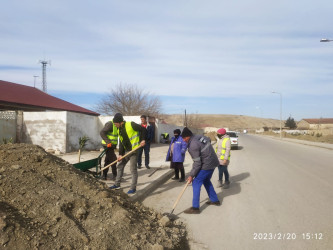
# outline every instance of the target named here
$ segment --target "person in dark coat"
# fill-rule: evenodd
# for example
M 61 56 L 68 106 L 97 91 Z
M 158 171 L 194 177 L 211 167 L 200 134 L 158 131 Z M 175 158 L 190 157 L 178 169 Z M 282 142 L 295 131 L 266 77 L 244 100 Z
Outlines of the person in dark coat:
M 189 176 L 187 180 L 188 183 L 192 183 L 193 193 L 192 207 L 185 210 L 184 213 L 191 214 L 199 214 L 200 212 L 199 208 L 200 204 L 200 195 L 201 187 L 203 184 L 205 188 L 209 197 L 209 201 L 206 202 L 207 205 L 215 205 L 219 206 L 220 202 L 215 191 L 211 181 L 212 176 L 215 168 L 219 166 L 219 161 L 213 148 L 211 144 L 211 140 L 207 136 L 195 135 L 186 127 L 182 131 L 181 137 L 182 136 L 184 141 L 188 143 L 188 151 L 192 158 L 193 162 L 192 169 Z
M 150 145 L 154 138 L 154 127 L 148 122 L 147 121 L 147 116 L 145 115 L 141 115 L 141 126 L 147 130 L 147 134 L 145 146 L 139 149 L 138 152 L 138 160 L 137 165 L 138 163 L 138 169 L 141 169 L 142 163 L 142 154 L 144 150 L 145 158 L 145 167 L 148 169 L 150 169 L 149 164 L 150 155 L 149 157 L 150 149 Z
M 106 149 L 104 166 L 106 166 L 113 162 L 117 160 L 117 157 L 115 153 L 115 150 L 117 146 L 118 140 L 117 128 L 115 126 L 112 121 L 108 121 L 100 132 L 100 136 L 102 137 L 102 144 L 104 148 L 105 149 Z M 117 171 L 116 164 L 115 164 L 111 166 L 112 168 L 113 180 L 115 180 L 117 175 Z M 102 180 L 107 180 L 107 176 L 109 169 L 110 168 L 107 168 L 103 170 Z

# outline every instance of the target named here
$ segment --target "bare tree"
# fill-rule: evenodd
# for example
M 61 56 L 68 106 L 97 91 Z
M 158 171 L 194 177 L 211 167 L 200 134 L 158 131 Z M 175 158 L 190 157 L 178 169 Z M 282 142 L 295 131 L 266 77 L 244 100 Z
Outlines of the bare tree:
M 157 116 L 161 111 L 162 105 L 160 99 L 156 96 L 151 95 L 149 92 L 145 92 L 137 87 L 137 85 L 131 84 L 124 84 L 120 83 L 113 88 L 110 92 L 97 103 L 96 110 L 97 112 L 108 115 L 113 115 L 116 113 L 121 113 L 124 115 L 139 115 L 144 114 L 148 116 Z
M 186 117 L 186 121 L 183 123 L 187 126 L 191 128 L 195 128 L 196 129 L 201 128 L 204 122 L 203 120 L 198 113 L 194 114 L 193 113 L 191 114 L 187 114 Z

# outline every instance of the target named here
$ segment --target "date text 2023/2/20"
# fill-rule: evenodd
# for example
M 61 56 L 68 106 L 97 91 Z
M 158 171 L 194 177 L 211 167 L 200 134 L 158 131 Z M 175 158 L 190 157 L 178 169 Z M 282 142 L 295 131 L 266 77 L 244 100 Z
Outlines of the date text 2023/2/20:
M 323 239 L 323 234 L 321 233 L 299 233 L 301 234 L 293 233 L 253 233 L 253 239 L 256 240 L 296 240 L 298 237 L 298 239 L 309 240 L 319 240 Z

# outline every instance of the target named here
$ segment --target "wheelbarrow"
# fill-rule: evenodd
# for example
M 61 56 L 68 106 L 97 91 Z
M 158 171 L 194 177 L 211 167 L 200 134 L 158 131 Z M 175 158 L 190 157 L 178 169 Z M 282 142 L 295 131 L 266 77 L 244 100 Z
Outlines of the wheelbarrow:
M 85 161 L 73 164 L 74 167 L 81 170 L 82 171 L 87 171 L 90 169 L 95 167 L 96 169 L 96 173 L 93 175 L 96 177 L 100 177 L 101 171 L 100 173 L 101 165 L 101 161 L 106 152 L 107 148 L 105 148 L 97 158 L 92 159 Z

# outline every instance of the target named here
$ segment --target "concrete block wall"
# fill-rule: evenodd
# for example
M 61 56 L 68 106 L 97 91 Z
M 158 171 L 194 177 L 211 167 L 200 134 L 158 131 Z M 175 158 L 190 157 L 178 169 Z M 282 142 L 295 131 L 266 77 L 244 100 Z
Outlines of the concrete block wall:
M 47 149 L 57 150 L 63 153 L 78 151 L 79 147 L 79 138 L 85 136 L 89 138 L 84 149 L 87 150 L 98 150 L 102 147 L 100 133 L 101 129 L 104 127 L 105 123 L 113 119 L 113 116 L 92 116 L 79 113 L 63 111 L 52 111 L 50 112 L 24 112 L 23 115 L 23 127 L 22 125 L 23 135 L 22 142 L 35 144 Z M 155 125 L 155 142 L 160 143 L 160 135 L 166 132 L 170 134 L 170 140 L 173 135 L 173 131 L 178 128 L 181 130 L 185 127 L 169 124 L 159 123 L 157 118 L 156 120 Z M 132 121 L 140 124 L 141 122 L 140 116 L 124 116 L 124 121 Z M 203 134 L 203 130 L 194 130 L 193 128 L 192 132 L 198 134 Z
M 91 116 L 79 113 L 70 112 L 66 112 L 67 114 L 66 124 L 67 128 L 66 135 L 67 139 L 66 140 L 66 152 L 78 151 L 79 147 L 79 138 L 85 136 L 89 138 L 84 149 L 87 150 L 96 150 L 100 148 L 100 142 L 95 138 L 99 138 L 99 118 L 96 116 Z
M 35 144 L 40 146 L 47 150 L 47 149 L 58 150 L 63 153 L 78 151 L 79 147 L 79 138 L 85 136 L 89 138 L 84 149 L 87 150 L 98 150 L 102 147 L 101 143 L 100 130 L 104 127 L 105 123 L 113 119 L 113 116 L 92 116 L 79 113 L 63 111 L 53 111 L 49 112 L 23 112 L 23 123 L 22 130 L 23 134 L 22 142 Z M 140 116 L 124 116 L 124 121 L 133 121 L 139 124 L 141 123 Z
M 67 152 L 66 149 L 67 117 L 67 112 L 63 111 L 58 112 L 23 112 L 23 124 L 22 131 L 23 135 L 22 142 L 35 144 L 40 146 L 47 150 L 48 149 L 58 150 L 62 152 Z

